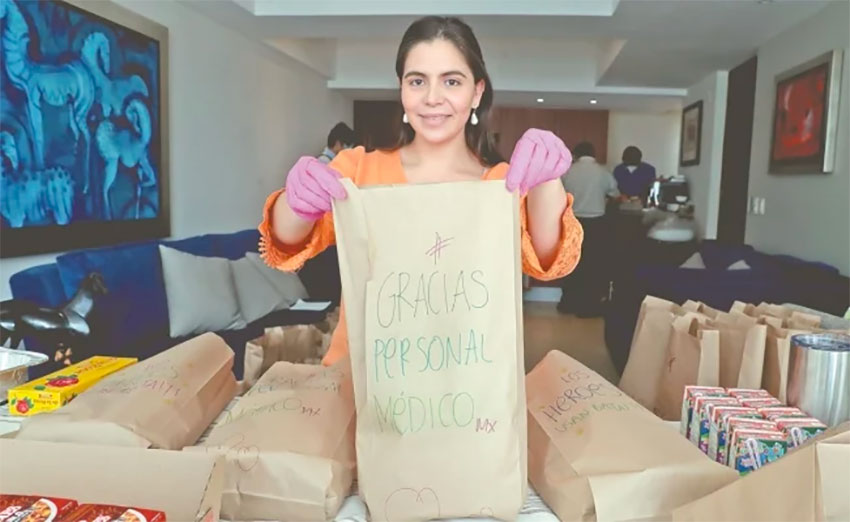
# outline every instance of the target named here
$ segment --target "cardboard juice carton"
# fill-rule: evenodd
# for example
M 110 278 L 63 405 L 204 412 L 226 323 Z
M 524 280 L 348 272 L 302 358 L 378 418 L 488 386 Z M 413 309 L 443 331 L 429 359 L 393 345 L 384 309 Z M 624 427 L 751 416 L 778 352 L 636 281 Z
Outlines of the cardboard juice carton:
M 729 466 L 737 470 L 740 474 L 745 475 L 781 458 L 787 451 L 787 443 L 785 435 L 781 432 L 774 430 L 738 429 L 733 432 L 729 444 Z
M 685 437 L 690 439 L 690 428 L 692 420 L 693 404 L 694 399 L 698 396 L 706 395 L 717 396 L 725 396 L 725 389 L 720 387 L 692 386 L 685 386 L 683 398 L 682 409 L 680 420 L 680 433 Z
M 789 450 L 798 447 L 807 441 L 807 440 L 816 436 L 827 429 L 826 425 L 817 419 L 810 417 L 786 417 L 777 419 L 776 423 L 779 430 L 786 434 Z
M 747 398 L 739 398 L 739 402 L 744 406 L 756 408 L 766 407 L 773 406 L 784 406 L 778 399 L 771 397 L 749 397 Z
M 8 390 L 9 411 L 13 415 L 28 416 L 47 411 L 58 409 L 103 378 L 121 369 L 137 362 L 136 358 L 95 356 L 80 362 L 69 366 L 63 369 Z
M 761 418 L 756 409 L 739 406 L 718 406 L 713 409 L 710 417 L 709 430 L 707 453 L 711 459 L 717 461 L 718 450 L 720 446 L 724 446 L 726 441 L 724 429 L 725 429 L 725 420 L 729 417 L 733 416 L 757 418 Z
M 758 398 L 773 398 L 768 391 L 761 389 L 731 388 L 729 388 L 727 391 L 728 395 L 741 399 Z
M 766 407 L 761 407 L 757 408 L 760 414 L 767 420 L 775 421 L 781 418 L 804 417 L 810 417 L 805 413 L 796 407 L 776 406 L 770 406 Z
M 707 451 L 709 432 L 710 415 L 714 407 L 719 406 L 739 406 L 737 399 L 730 397 L 697 396 L 694 402 L 694 407 L 692 415 L 691 428 L 690 434 L 692 442 L 705 452 Z
M 723 443 L 719 445 L 717 457 L 717 462 L 728 466 L 729 450 L 729 442 L 734 431 L 741 429 L 751 429 L 771 431 L 778 431 L 776 423 L 766 420 L 759 416 L 755 417 L 745 417 L 731 416 L 725 418 L 725 425 L 722 432 L 719 436 Z
M 37 497 L 39 498 L 28 507 L 17 512 L 5 521 L 8 522 L 53 522 L 61 519 L 77 507 L 77 502 L 69 499 L 48 497 Z

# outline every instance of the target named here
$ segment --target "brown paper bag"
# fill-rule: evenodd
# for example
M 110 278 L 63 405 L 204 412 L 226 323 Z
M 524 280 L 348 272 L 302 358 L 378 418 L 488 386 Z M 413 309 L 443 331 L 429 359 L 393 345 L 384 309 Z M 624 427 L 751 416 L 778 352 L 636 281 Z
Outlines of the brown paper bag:
M 526 377 L 529 419 L 529 478 L 535 489 L 561 520 L 630 520 L 669 518 L 672 509 L 697 499 L 735 480 L 737 473 L 710 460 L 681 435 L 590 369 L 561 352 L 551 351 Z
M 236 393 L 236 382 L 232 372 L 234 353 L 219 336 L 208 332 L 104 378 L 67 405 L 55 411 L 30 418 L 25 421 L 17 437 L 23 439 L 90 444 L 149 447 L 177 450 L 194 443 Z
M 354 470 L 354 407 L 350 363 L 346 357 L 330 367 L 279 362 L 274 364 L 245 395 L 228 411 L 200 445 L 186 450 L 201 450 L 226 455 L 226 481 L 222 502 L 222 516 L 229 520 L 328 520 L 333 518 L 351 487 Z
M 513 521 L 523 503 L 526 492 L 526 424 L 524 387 L 518 198 L 505 190 L 503 181 L 398 186 L 360 189 L 344 179 L 349 198 L 334 202 L 334 217 L 353 374 L 357 415 L 358 486 L 374 521 L 397 521 L 486 515 Z
M 701 324 L 698 316 L 689 313 L 684 316 L 675 318 L 667 348 L 666 361 L 659 376 L 658 397 L 653 412 L 661 418 L 672 421 L 680 419 L 685 385 L 720 386 L 720 336 L 713 323 Z
M 743 319 L 743 315 L 736 318 L 734 314 L 719 313 L 712 322 L 719 333 L 720 361 L 719 386 L 757 389 L 761 387 L 764 360 L 767 326 L 754 319 Z
M 689 315 L 704 324 L 719 312 L 693 301 L 688 301 L 683 306 L 652 296 L 647 296 L 642 303 L 630 351 L 629 358 L 618 386 L 631 397 L 646 408 L 654 411 L 657 407 L 660 377 L 667 359 L 667 348 L 672 331 L 673 321 L 679 316 Z
M 168 521 L 219 520 L 219 510 L 224 479 L 224 461 L 220 456 L 161 450 L 34 441 L 0 439 L 0 492 L 13 495 L 38 495 L 73 499 L 81 503 L 93 503 L 129 506 L 164 511 Z
M 730 312 L 749 316 L 757 318 L 766 317 L 782 320 L 782 324 L 776 324 L 774 320 L 768 323 L 783 328 L 795 328 L 800 329 L 820 327 L 821 322 L 821 318 L 816 315 L 801 312 L 782 306 L 763 302 L 757 306 L 745 303 L 736 300 L 731 307 Z
M 732 522 L 744 521 L 787 522 L 796 521 L 826 521 L 845 522 L 850 519 L 850 497 L 847 493 L 850 482 L 850 423 L 844 423 L 812 440 L 807 444 L 780 459 L 705 497 L 673 511 L 673 519 L 677 521 Z
M 323 332 L 315 325 L 295 325 L 266 328 L 263 336 L 252 340 L 246 343 L 244 371 L 243 376 L 243 386 L 245 390 L 253 386 L 264 373 L 274 364 L 281 361 L 294 363 L 313 364 L 318 364 L 325 352 L 330 339 L 331 332 Z

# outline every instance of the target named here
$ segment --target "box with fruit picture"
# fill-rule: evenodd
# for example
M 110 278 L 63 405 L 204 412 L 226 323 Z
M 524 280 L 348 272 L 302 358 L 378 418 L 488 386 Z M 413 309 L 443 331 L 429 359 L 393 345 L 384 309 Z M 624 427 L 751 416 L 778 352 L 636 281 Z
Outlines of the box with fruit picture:
M 117 357 L 95 356 L 48 375 L 9 390 L 8 394 L 9 410 L 12 415 L 22 415 L 26 416 L 57 409 L 65 404 L 103 378 L 119 370 L 135 363 L 138 359 Z

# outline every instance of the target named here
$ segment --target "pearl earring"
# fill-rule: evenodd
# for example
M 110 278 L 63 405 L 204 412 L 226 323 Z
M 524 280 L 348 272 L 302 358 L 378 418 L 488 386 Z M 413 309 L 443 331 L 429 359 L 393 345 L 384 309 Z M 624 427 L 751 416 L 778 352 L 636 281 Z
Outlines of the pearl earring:
M 406 111 L 403 115 L 402 119 L 403 123 L 408 124 L 409 122 L 408 115 L 407 117 Z
M 474 126 L 478 124 L 479 122 L 479 120 L 476 113 L 476 109 L 473 109 L 472 115 L 470 121 L 470 123 Z

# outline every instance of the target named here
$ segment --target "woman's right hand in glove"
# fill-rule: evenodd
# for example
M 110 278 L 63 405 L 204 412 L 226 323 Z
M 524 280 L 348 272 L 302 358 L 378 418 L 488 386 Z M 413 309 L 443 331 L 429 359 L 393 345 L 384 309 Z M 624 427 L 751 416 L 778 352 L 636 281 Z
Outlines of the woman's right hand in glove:
M 288 205 L 297 216 L 306 221 L 316 221 L 332 209 L 332 199 L 342 200 L 348 196 L 340 180 L 341 176 L 338 172 L 311 156 L 302 156 L 288 173 L 285 185 L 285 194 Z

